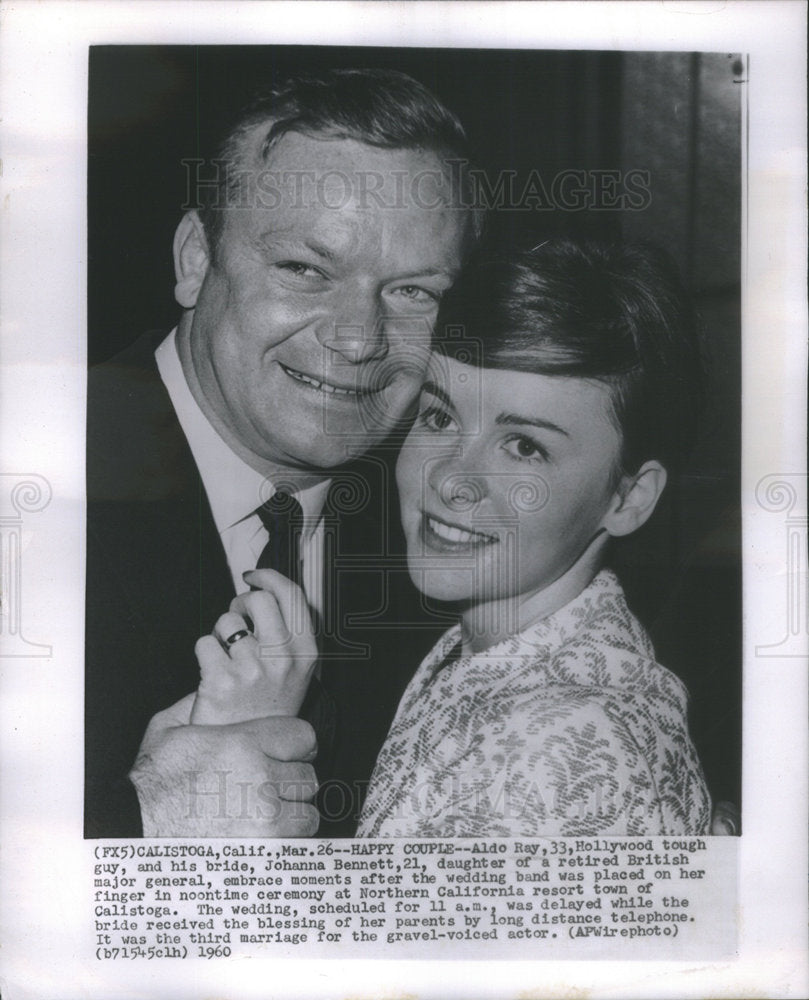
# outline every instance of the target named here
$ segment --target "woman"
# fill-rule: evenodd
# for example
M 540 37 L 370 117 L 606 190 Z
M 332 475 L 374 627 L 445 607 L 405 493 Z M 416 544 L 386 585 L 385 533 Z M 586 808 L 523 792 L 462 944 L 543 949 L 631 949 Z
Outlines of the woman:
M 639 529 L 651 517 L 669 474 L 677 471 L 692 438 L 701 392 L 701 367 L 695 325 L 685 297 L 667 261 L 652 248 L 582 245 L 559 239 L 525 254 L 472 266 L 444 300 L 438 329 L 464 335 L 439 337 L 416 419 L 398 460 L 397 475 L 411 578 L 428 598 L 456 604 L 460 619 L 422 663 L 405 692 L 373 773 L 357 834 L 361 836 L 515 836 L 708 833 L 711 803 L 686 724 L 686 690 L 677 678 L 656 663 L 649 638 L 626 606 L 619 582 L 604 566 L 610 543 Z M 263 667 L 252 639 L 228 659 L 215 642 L 201 658 L 203 678 L 192 721 L 212 722 L 298 710 L 314 660 L 312 636 L 298 636 L 281 670 Z M 302 615 L 302 595 L 284 581 L 273 580 L 282 618 Z M 221 639 L 246 623 L 232 612 L 216 626 Z

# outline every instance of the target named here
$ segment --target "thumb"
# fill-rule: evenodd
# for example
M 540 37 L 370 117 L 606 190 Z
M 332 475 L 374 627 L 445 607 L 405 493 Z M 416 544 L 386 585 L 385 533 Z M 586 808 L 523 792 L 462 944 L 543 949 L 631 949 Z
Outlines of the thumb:
M 235 724 L 226 728 L 240 731 L 253 737 L 264 754 L 279 761 L 313 761 L 317 754 L 317 742 L 314 730 L 310 724 L 304 720 L 294 717 L 276 716 L 251 720 L 245 723 Z
M 184 726 L 189 724 L 194 701 L 197 693 L 193 691 L 168 708 L 157 713 L 150 722 L 150 727 L 161 730 L 179 726 Z

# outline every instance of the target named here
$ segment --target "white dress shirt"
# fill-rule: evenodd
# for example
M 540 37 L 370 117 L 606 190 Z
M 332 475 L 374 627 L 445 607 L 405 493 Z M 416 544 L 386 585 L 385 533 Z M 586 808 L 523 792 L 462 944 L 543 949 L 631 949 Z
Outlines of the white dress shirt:
M 255 510 L 277 491 L 270 480 L 252 468 L 232 451 L 206 418 L 188 387 L 177 350 L 175 328 L 155 351 L 158 369 L 192 453 L 206 492 L 216 526 L 221 538 L 237 595 L 250 589 L 241 577 L 243 573 L 254 568 L 269 537 Z M 327 480 L 294 494 L 303 511 L 303 529 L 301 539 L 303 585 L 310 607 L 323 614 L 324 533 L 321 515 L 329 485 Z

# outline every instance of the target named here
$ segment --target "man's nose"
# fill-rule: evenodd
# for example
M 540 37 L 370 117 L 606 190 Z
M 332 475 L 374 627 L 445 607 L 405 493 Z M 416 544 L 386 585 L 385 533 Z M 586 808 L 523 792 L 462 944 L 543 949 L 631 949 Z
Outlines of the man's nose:
M 335 310 L 318 324 L 317 337 L 322 346 L 337 354 L 349 364 L 359 364 L 369 360 L 385 357 L 388 348 L 383 314 L 375 294 L 367 293 L 363 295 L 346 295 Z

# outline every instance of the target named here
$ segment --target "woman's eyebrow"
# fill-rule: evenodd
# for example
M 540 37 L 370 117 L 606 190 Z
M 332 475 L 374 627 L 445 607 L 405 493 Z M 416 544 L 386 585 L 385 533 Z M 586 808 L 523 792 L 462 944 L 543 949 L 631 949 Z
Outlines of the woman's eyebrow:
M 449 407 L 453 406 L 452 402 L 448 394 L 440 387 L 435 383 L 431 381 L 427 381 L 422 386 L 421 391 L 428 393 L 441 401 Z
M 497 416 L 495 423 L 498 425 L 529 425 L 556 432 L 565 436 L 570 437 L 569 433 L 563 428 L 550 421 L 539 418 L 516 414 L 502 413 Z

